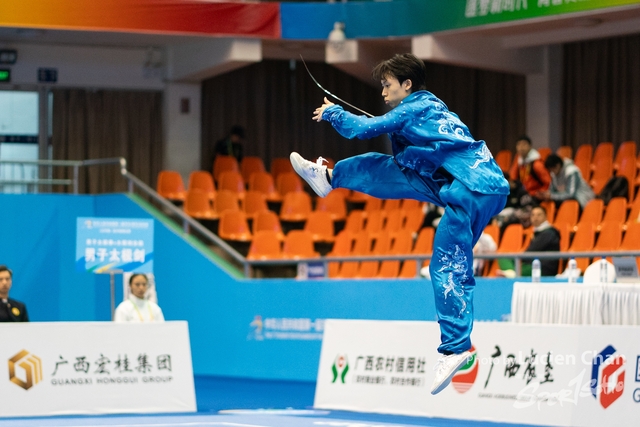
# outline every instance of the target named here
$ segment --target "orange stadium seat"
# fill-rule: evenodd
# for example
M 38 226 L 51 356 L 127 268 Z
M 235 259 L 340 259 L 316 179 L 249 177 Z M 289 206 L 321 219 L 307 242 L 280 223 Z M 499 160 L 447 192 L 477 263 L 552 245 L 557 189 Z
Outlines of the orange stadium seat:
M 248 242 L 252 240 L 252 235 L 250 231 L 246 215 L 243 211 L 226 210 L 220 214 L 220 219 L 218 235 L 225 240 L 241 242 Z
M 217 155 L 215 158 L 212 171 L 214 180 L 217 182 L 219 181 L 219 177 L 222 172 L 230 171 L 239 173 L 239 166 L 236 158 L 232 156 L 221 155 Z
M 537 148 L 537 150 L 539 154 L 542 161 L 544 162 L 546 159 L 552 152 L 551 148 L 547 147 L 540 147 L 542 148 Z
M 522 224 L 510 224 L 505 229 L 498 245 L 496 253 L 508 253 L 521 252 L 524 239 L 524 230 Z M 498 260 L 493 260 L 489 269 L 488 276 L 495 277 L 498 269 Z
M 391 248 L 388 253 L 390 255 L 401 255 L 410 254 L 411 252 L 413 241 L 412 233 L 407 230 L 402 230 L 397 232 L 393 235 Z M 378 273 L 376 277 L 381 278 L 397 278 L 400 272 L 401 261 L 397 260 L 385 260 L 381 262 Z
M 577 148 L 576 153 L 574 159 L 574 163 L 580 170 L 582 174 L 584 179 L 589 182 L 591 174 L 591 163 L 593 155 L 593 146 L 589 144 L 582 144 Z
M 625 222 L 627 217 L 627 199 L 624 197 L 613 197 L 606 206 L 604 216 L 601 222 L 602 223 L 610 221 L 614 221 L 621 224 Z M 597 231 L 600 231 L 600 227 L 598 227 Z
M 419 232 L 413 249 L 411 253 L 415 255 L 429 255 L 433 253 L 433 243 L 435 231 L 434 227 L 424 227 Z M 416 260 L 404 260 L 399 276 L 401 278 L 417 278 L 418 264 Z M 430 264 L 430 260 L 425 260 L 420 267 L 426 266 Z
M 199 189 L 207 193 L 210 200 L 213 200 L 215 197 L 216 189 L 214 183 L 213 178 L 210 172 L 204 171 L 194 171 L 190 173 L 189 180 L 188 189 L 191 190 L 195 189 Z
M 218 190 L 228 190 L 236 192 L 238 196 L 239 200 L 244 199 L 245 191 L 245 185 L 242 176 L 239 172 L 231 171 L 225 171 L 220 173 L 218 181 Z
M 500 168 L 504 172 L 508 172 L 511 166 L 513 158 L 513 153 L 509 150 L 500 150 L 496 155 L 494 159 Z
M 614 171 L 619 169 L 623 159 L 632 159 L 635 161 L 638 152 L 637 149 L 637 145 L 635 141 L 624 141 L 618 148 L 615 156 L 613 165 Z
M 244 199 L 242 202 L 242 209 L 248 217 L 252 218 L 259 212 L 263 211 L 268 210 L 268 207 L 265 194 L 257 191 L 246 191 Z
M 281 221 L 297 222 L 306 221 L 309 215 L 312 211 L 311 197 L 305 192 L 300 191 L 298 192 L 289 192 L 285 195 L 279 216 Z
M 623 239 L 619 248 L 619 250 L 624 251 L 632 251 L 638 250 L 638 242 L 640 242 L 640 222 L 632 222 L 634 223 L 627 224 Z M 640 257 L 636 257 L 636 262 L 640 271 Z
M 421 208 L 423 203 L 417 200 L 413 199 L 402 199 L 401 208 L 405 210 L 413 209 L 414 208 Z
M 376 235 L 382 231 L 384 223 L 385 217 L 383 211 L 379 210 L 370 211 L 366 217 L 364 228 L 364 230 L 368 232 L 373 235 Z
M 368 195 L 364 193 L 360 192 L 353 190 L 355 191 L 351 191 L 351 193 L 347 198 L 346 200 L 351 203 L 365 203 L 371 196 Z
M 620 160 L 618 168 L 616 172 L 616 176 L 622 176 L 626 178 L 629 185 L 629 191 L 627 197 L 629 201 L 633 200 L 635 192 L 636 186 L 636 182 L 637 168 L 636 161 L 635 157 L 631 158 L 625 157 Z
M 608 221 L 603 221 L 593 251 L 617 251 L 620 247 L 622 240 L 622 223 L 615 220 Z M 606 258 L 611 262 L 611 257 Z
M 212 208 L 208 195 L 203 190 L 195 189 L 187 192 L 183 208 L 184 212 L 191 217 L 198 219 L 210 220 L 217 218 Z
M 334 232 L 334 225 L 330 212 L 314 211 L 309 214 L 305 224 L 304 229 L 310 232 L 313 240 L 313 242 L 322 242 L 333 243 L 335 239 Z
M 352 251 L 352 247 L 355 239 L 355 235 L 347 230 L 342 230 L 336 237 L 331 251 L 326 255 L 332 257 L 341 257 L 350 255 Z M 331 279 L 339 276 L 340 262 L 330 262 L 328 265 L 328 275 Z
M 213 214 L 215 218 L 218 218 L 222 212 L 229 209 L 232 210 L 240 210 L 238 198 L 237 193 L 229 190 L 220 190 L 217 194 L 215 199 L 213 203 Z
M 418 233 L 422 227 L 424 220 L 425 215 L 421 207 L 414 208 L 404 209 L 405 215 L 403 229 L 406 229 L 414 233 Z
M 592 164 L 592 170 L 593 170 L 589 184 L 593 190 L 596 195 L 599 195 L 602 190 L 607 183 L 613 175 L 613 160 L 609 157 L 603 156 L 601 157 L 594 157 L 594 160 Z
M 318 197 L 316 201 L 315 211 L 329 212 L 333 221 L 344 221 L 347 215 L 346 202 L 343 193 L 334 191 L 330 192 L 327 196 L 322 198 Z
M 247 257 L 248 260 L 267 260 L 282 259 L 281 240 L 276 237 L 276 232 L 269 230 L 261 230 L 254 234 Z
M 636 197 L 636 198 L 630 206 L 630 210 L 623 228 L 626 229 L 632 224 L 636 223 L 640 223 L 640 197 Z
M 159 172 L 157 180 L 157 185 L 156 189 L 159 195 L 169 200 L 181 202 L 185 201 L 186 194 L 182 177 L 178 172 L 169 170 L 163 170 Z
M 283 198 L 287 193 L 292 192 L 303 191 L 303 186 L 302 179 L 294 172 L 281 172 L 276 179 L 276 189 Z
M 401 230 L 403 226 L 406 215 L 405 211 L 398 208 L 390 210 L 384 212 L 386 217 L 384 223 L 383 229 L 388 232 L 393 234 Z
M 578 222 L 580 210 L 580 204 L 575 200 L 566 200 L 559 206 L 558 210 L 554 219 L 553 225 L 557 228 L 568 226 L 572 229 Z
M 402 201 L 401 199 L 385 199 L 387 200 L 383 200 L 382 208 L 383 210 L 388 211 L 395 209 L 399 209 L 401 205 Z
M 573 239 L 567 252 L 576 254 L 577 255 L 581 252 L 592 251 L 595 243 L 595 225 L 589 221 L 580 225 L 575 232 Z M 589 265 L 589 258 L 576 258 L 577 265 L 583 273 Z
M 252 225 L 253 234 L 256 235 L 261 231 L 267 230 L 275 232 L 275 237 L 280 241 L 284 240 L 284 235 L 280 221 L 279 217 L 275 212 L 267 210 L 259 212 L 255 214 Z
M 361 231 L 355 235 L 351 255 L 358 256 L 366 256 L 371 254 L 371 250 L 373 239 L 367 232 Z M 342 278 L 355 278 L 357 274 L 359 266 L 359 261 L 343 261 L 340 265 L 337 277 Z
M 240 165 L 240 171 L 242 176 L 245 183 L 250 183 L 251 173 L 262 172 L 266 172 L 265 164 L 262 158 L 255 156 L 246 156 L 241 159 Z
M 252 173 L 249 181 L 249 191 L 258 191 L 264 193 L 268 201 L 273 202 L 278 202 L 282 201 L 282 197 L 278 191 L 276 190 L 274 181 L 272 175 L 268 172 L 256 172 Z
M 560 146 L 556 151 L 556 155 L 564 159 L 573 159 L 573 150 L 571 146 Z
M 305 230 L 291 230 L 285 237 L 282 250 L 283 258 L 291 259 L 310 258 L 316 258 L 320 256 L 314 249 L 312 236 L 310 232 Z
M 370 255 L 376 255 L 381 256 L 386 255 L 389 253 L 391 245 L 391 238 L 389 233 L 385 232 L 379 232 L 375 238 L 373 248 Z M 356 278 L 374 278 L 378 273 L 380 261 L 361 261 L 356 274 Z
M 593 199 L 586 204 L 578 222 L 574 227 L 574 233 L 580 225 L 587 223 L 593 224 L 595 230 L 602 221 L 604 210 L 604 201 L 600 199 Z
M 278 158 L 273 158 L 270 164 L 270 172 L 276 182 L 278 177 L 281 173 L 290 173 L 295 172 L 292 166 L 289 158 L 282 157 L 276 157 Z
M 348 215 L 346 221 L 344 229 L 349 231 L 353 233 L 358 233 L 364 229 L 364 216 L 362 210 L 352 210 Z

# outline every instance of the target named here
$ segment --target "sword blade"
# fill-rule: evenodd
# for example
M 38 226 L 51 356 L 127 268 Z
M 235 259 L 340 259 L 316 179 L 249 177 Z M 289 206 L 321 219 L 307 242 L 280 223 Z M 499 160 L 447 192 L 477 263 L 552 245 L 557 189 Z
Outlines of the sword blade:
M 330 96 L 339 101 L 360 112 L 361 112 L 370 117 L 374 117 L 373 115 L 351 104 L 332 93 L 323 87 L 315 78 L 310 71 L 301 54 L 300 56 L 302 61 L 309 75 L 317 86 L 323 91 Z

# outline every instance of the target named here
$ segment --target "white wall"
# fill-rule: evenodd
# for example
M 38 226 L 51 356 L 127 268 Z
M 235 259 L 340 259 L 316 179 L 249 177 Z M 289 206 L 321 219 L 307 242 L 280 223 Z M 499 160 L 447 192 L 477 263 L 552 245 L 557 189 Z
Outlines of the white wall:
M 190 172 L 199 169 L 200 165 L 201 121 L 201 111 L 200 107 L 201 93 L 199 84 L 185 84 L 171 83 L 166 86 L 164 93 L 164 132 L 165 136 L 164 169 L 176 170 L 181 173 L 186 187 L 188 178 Z M 190 109 L 189 113 L 181 113 L 181 105 L 182 99 L 188 99 Z
M 78 46 L 21 44 L 13 43 L 9 44 L 0 42 L 0 48 L 12 48 L 18 50 L 18 58 L 16 64 L 10 66 L 12 74 L 11 85 L 37 85 L 37 68 L 56 68 L 58 72 L 58 81 L 51 86 L 70 87 L 129 89 L 149 89 L 162 90 L 164 85 L 162 76 L 151 78 L 145 78 L 143 66 L 147 57 L 147 50 L 139 48 L 87 47 Z M 8 86 L 0 85 L 0 89 Z
M 18 50 L 18 59 L 15 65 L 8 66 L 12 72 L 12 83 L 0 85 L 0 89 L 50 87 L 73 87 L 95 89 L 160 90 L 164 92 L 164 121 L 165 151 L 163 168 L 177 170 L 187 179 L 189 172 L 199 168 L 200 144 L 200 87 L 199 83 L 189 84 L 178 84 L 166 82 L 163 72 L 153 75 L 145 71 L 144 65 L 148 58 L 148 50 L 141 48 L 87 47 L 73 46 L 0 43 L 0 48 L 12 48 Z M 42 67 L 58 69 L 58 82 L 51 84 L 39 84 L 37 80 L 37 70 Z M 190 112 L 186 114 L 180 112 L 180 104 L 182 98 L 189 98 Z M 157 50 L 155 60 L 159 57 Z

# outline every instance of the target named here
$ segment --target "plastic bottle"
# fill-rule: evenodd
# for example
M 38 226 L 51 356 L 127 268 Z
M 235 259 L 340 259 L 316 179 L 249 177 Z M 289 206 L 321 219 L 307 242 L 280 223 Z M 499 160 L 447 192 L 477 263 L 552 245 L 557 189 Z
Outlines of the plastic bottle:
M 568 283 L 576 283 L 577 281 L 577 263 L 575 259 L 571 258 L 568 263 Z
M 608 283 L 608 263 L 605 258 L 603 258 L 599 261 L 600 265 L 600 282 L 603 283 Z
M 534 259 L 532 263 L 531 277 L 531 281 L 534 282 L 540 282 L 541 274 L 541 264 L 539 259 Z

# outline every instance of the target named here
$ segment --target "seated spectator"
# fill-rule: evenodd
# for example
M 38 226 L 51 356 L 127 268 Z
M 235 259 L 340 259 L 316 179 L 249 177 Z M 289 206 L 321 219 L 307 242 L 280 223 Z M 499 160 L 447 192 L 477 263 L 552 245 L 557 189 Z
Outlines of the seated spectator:
M 571 159 L 563 159 L 554 154 L 550 154 L 545 163 L 545 168 L 551 173 L 552 181 L 549 190 L 539 192 L 537 198 L 544 200 L 554 200 L 558 207 L 563 201 L 572 199 L 577 201 L 583 209 L 588 202 L 594 199 L 595 195 L 588 183 L 583 178 L 579 168 L 575 165 Z
M 243 155 L 245 132 L 244 127 L 236 125 L 231 128 L 229 133 L 223 138 L 217 141 L 214 148 L 213 158 L 211 163 L 212 165 L 216 155 L 223 155 L 235 157 L 239 163 L 242 161 Z
M 493 219 L 493 224 L 500 226 L 501 234 L 505 230 L 507 226 L 514 223 L 521 223 L 525 229 L 531 225 L 530 220 L 531 209 L 539 203 L 527 192 L 519 181 L 512 180 L 509 175 L 505 174 L 505 178 L 509 181 L 510 191 L 505 208 Z
M 29 320 L 25 303 L 9 298 L 9 292 L 12 286 L 12 271 L 7 267 L 0 264 L 0 322 L 28 322 Z
M 540 206 L 532 208 L 531 215 L 531 223 L 534 228 L 534 233 L 529 245 L 524 252 L 535 252 L 560 251 L 560 232 L 548 222 L 545 209 Z M 516 277 L 514 260 L 510 259 L 498 259 L 499 268 L 497 275 L 512 278 Z M 558 271 L 558 259 L 541 259 L 541 276 L 555 276 Z M 531 276 L 531 265 L 532 259 L 522 259 L 521 276 Z
M 144 298 L 148 288 L 148 279 L 145 274 L 137 273 L 133 273 L 129 279 L 129 283 L 131 294 L 128 299 L 119 304 L 115 311 L 114 322 L 164 322 L 163 312 L 158 305 Z
M 525 189 L 530 195 L 535 196 L 538 192 L 547 190 L 550 186 L 551 180 L 549 173 L 546 169 L 538 151 L 532 148 L 531 141 L 527 136 L 521 136 L 516 143 L 516 149 L 517 157 L 509 172 L 510 177 L 513 181 L 517 181 L 521 182 Z

